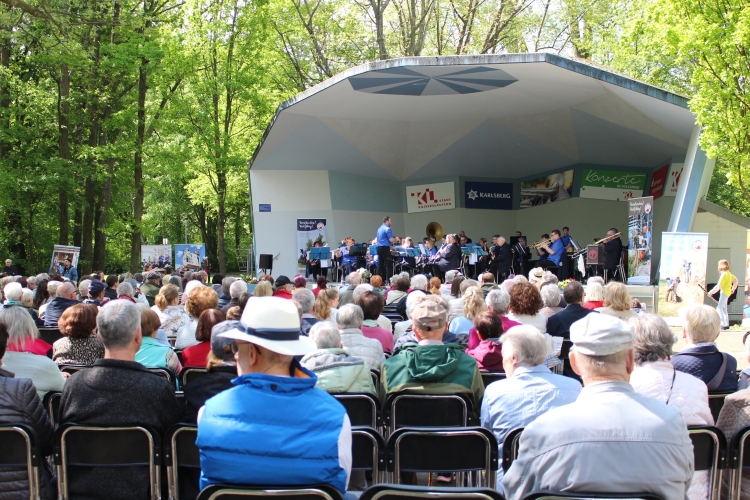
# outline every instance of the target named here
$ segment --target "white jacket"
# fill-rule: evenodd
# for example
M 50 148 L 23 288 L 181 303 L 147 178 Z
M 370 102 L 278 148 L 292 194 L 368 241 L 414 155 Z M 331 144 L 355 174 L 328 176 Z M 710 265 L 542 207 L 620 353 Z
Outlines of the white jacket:
M 380 370 L 385 358 L 383 351 L 382 344 L 376 339 L 372 339 L 365 337 L 359 329 L 354 328 L 340 329 L 340 336 L 343 347 L 351 356 L 363 359 L 371 369 Z
M 547 333 L 547 322 L 548 318 L 542 314 L 538 312 L 535 316 L 527 315 L 517 315 L 512 312 L 507 314 L 508 319 L 518 322 L 524 325 L 530 325 L 536 327 L 542 333 Z
M 714 426 L 714 421 L 708 403 L 708 394 L 706 384 L 698 378 L 680 371 L 675 371 L 670 361 L 645 362 L 636 367 L 631 375 L 630 383 L 637 393 L 656 399 L 680 410 L 684 420 L 688 426 L 703 425 Z M 706 471 L 696 471 L 687 495 L 690 500 L 704 500 L 708 498 L 708 489 L 710 481 Z
M 41 400 L 48 391 L 62 391 L 64 387 L 65 381 L 56 363 L 45 356 L 37 355 L 26 352 L 16 352 L 6 351 L 2 361 L 2 368 L 15 374 L 15 378 L 26 378 L 31 379 Z
M 191 321 L 178 329 L 176 336 L 175 349 L 184 349 L 200 343 L 195 337 L 198 321 L 191 318 Z
M 454 319 L 458 317 L 464 316 L 464 297 L 462 296 L 457 298 L 454 298 L 448 302 L 449 306 L 448 318 L 447 319 L 448 325 Z

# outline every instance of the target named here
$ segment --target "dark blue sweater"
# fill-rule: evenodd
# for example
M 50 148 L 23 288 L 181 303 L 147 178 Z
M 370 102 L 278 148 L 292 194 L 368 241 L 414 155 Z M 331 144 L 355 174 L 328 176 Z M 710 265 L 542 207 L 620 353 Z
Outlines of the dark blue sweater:
M 709 344 L 708 346 L 688 347 L 679 353 L 674 354 L 671 361 L 676 370 L 690 374 L 700 379 L 707 384 L 716 376 L 721 366 L 723 359 L 717 347 Z M 723 379 L 719 387 L 711 392 L 726 392 L 738 390 L 738 379 L 736 375 L 737 361 L 733 356 L 726 354 L 727 358 L 727 363 Z

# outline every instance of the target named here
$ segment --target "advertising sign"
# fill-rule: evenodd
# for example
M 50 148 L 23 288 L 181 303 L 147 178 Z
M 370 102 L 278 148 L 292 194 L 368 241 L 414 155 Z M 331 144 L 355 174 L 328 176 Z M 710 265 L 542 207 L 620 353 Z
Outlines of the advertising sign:
M 202 268 L 202 263 L 206 257 L 206 251 L 205 244 L 179 244 L 174 245 L 175 251 L 175 262 L 178 268 L 181 267 L 187 268 L 193 270 Z
M 629 262 L 627 283 L 634 285 L 648 285 L 650 281 L 652 256 L 653 197 L 628 199 L 629 212 L 628 219 L 628 238 L 629 242 L 628 253 Z
M 408 213 L 422 212 L 451 209 L 455 208 L 455 191 L 453 182 L 447 182 L 445 183 L 439 183 L 411 186 L 406 186 L 407 205 Z
M 676 196 L 679 184 L 680 179 L 684 168 L 684 163 L 674 163 L 671 167 L 669 175 L 668 183 L 665 189 L 664 196 Z
M 660 270 L 660 299 L 668 306 L 674 304 L 703 304 L 705 295 L 707 254 L 708 250 L 708 233 L 673 233 L 663 232 L 662 236 Z M 676 311 L 674 307 L 668 307 L 662 308 L 660 303 L 659 313 L 664 315 L 665 311 L 672 310 Z
M 151 264 L 157 268 L 163 268 L 163 266 L 172 264 L 172 245 L 141 245 L 141 255 L 142 267 L 146 267 L 146 264 Z
M 297 244 L 298 270 L 306 270 L 307 256 L 309 249 L 313 246 L 316 241 L 320 243 L 320 246 L 326 246 L 326 227 L 327 219 L 307 218 L 309 219 L 297 219 Z
M 655 199 L 657 199 L 663 195 L 666 182 L 667 175 L 669 170 L 669 165 L 665 165 L 657 170 L 652 174 L 651 184 L 649 194 L 651 196 Z
M 588 198 L 621 201 L 632 198 L 642 197 L 645 187 L 647 174 L 617 171 L 584 169 L 580 193 L 580 198 Z
M 521 182 L 521 194 L 520 209 L 566 200 L 571 198 L 574 178 L 574 170 L 570 170 L 527 181 Z
M 464 184 L 465 200 L 465 208 L 504 210 L 512 210 L 512 201 L 513 183 L 500 183 L 474 182 L 466 181 Z
M 71 267 L 77 268 L 80 251 L 80 247 L 58 245 L 54 245 L 50 266 L 48 272 L 50 274 L 63 274 L 65 269 L 65 259 L 71 259 Z

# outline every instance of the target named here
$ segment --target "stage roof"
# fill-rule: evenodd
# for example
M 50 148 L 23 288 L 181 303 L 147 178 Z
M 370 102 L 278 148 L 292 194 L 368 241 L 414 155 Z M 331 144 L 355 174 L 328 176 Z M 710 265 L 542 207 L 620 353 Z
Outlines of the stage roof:
M 252 170 L 327 170 L 384 179 L 416 181 L 458 175 L 465 176 L 522 179 L 570 165 L 583 164 L 652 168 L 671 158 L 685 156 L 695 120 L 685 98 L 590 65 L 546 53 L 467 56 L 415 57 L 367 63 L 343 72 L 281 104 L 250 164 Z

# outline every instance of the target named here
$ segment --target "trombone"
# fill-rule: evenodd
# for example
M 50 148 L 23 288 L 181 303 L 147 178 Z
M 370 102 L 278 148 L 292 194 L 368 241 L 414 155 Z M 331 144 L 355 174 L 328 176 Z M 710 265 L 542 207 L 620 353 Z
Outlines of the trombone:
M 541 240 L 530 245 L 528 245 L 528 249 L 529 248 L 535 249 L 540 248 L 544 245 L 548 246 L 552 244 L 552 240 L 553 239 L 549 238 L 547 239 Z
M 618 238 L 621 236 L 621 232 L 617 232 L 617 233 L 611 236 L 608 236 L 599 240 L 594 242 L 593 244 L 596 245 L 609 241 L 613 239 Z

